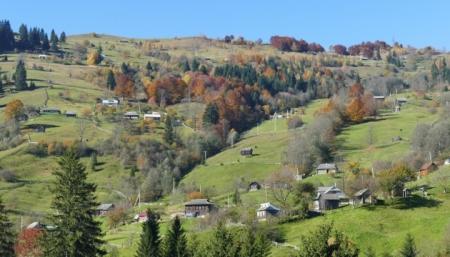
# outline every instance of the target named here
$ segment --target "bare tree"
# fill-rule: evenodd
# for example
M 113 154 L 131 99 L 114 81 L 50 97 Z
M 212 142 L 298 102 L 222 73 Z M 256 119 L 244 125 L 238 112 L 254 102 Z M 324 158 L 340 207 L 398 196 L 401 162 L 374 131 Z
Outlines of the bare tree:
M 283 208 L 288 209 L 289 207 L 289 196 L 293 193 L 294 189 L 294 185 L 295 179 L 294 174 L 290 171 L 286 169 L 282 169 L 279 171 L 275 172 L 267 179 L 267 183 L 270 187 L 270 190 L 273 196 L 273 198 L 281 204 Z

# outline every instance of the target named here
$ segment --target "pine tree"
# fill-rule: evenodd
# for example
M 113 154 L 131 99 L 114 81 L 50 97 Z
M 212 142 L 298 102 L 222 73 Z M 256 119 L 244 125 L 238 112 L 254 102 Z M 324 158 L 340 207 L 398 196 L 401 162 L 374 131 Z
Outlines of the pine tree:
M 203 115 L 203 121 L 204 125 L 218 124 L 220 118 L 219 113 L 218 105 L 212 102 L 207 104 L 205 111 Z
M 104 242 L 101 238 L 103 235 L 100 227 L 100 223 L 94 220 L 95 211 L 98 204 L 95 197 L 96 185 L 92 183 L 87 182 L 87 176 L 84 165 L 80 161 L 74 150 L 69 150 L 58 162 L 60 168 L 53 173 L 56 179 L 51 190 L 54 196 L 51 206 L 54 211 L 49 218 L 55 228 L 45 235 L 44 241 L 44 256 L 49 257 L 94 257 L 103 256 L 105 253 L 101 248 Z
M 267 238 L 264 234 L 255 232 L 255 230 L 253 227 L 247 226 L 244 232 L 243 240 L 242 245 L 240 252 L 240 256 L 251 257 L 265 257 L 270 255 L 271 242 Z
M 60 38 L 60 42 L 65 43 L 66 41 L 66 35 L 64 31 L 62 33 L 61 31 Z
M 52 42 L 58 43 L 59 39 L 58 41 L 58 37 L 53 29 L 52 28 L 50 39 L 51 42 L 54 43 Z
M 116 86 L 116 83 L 113 71 L 111 70 L 109 70 L 107 76 L 107 86 L 109 90 L 114 90 Z
M 170 145 L 171 144 L 174 142 L 174 134 L 172 122 L 172 117 L 168 115 L 167 114 L 165 121 L 164 139 L 166 143 Z
M 184 231 L 181 225 L 181 222 L 178 216 L 176 216 L 171 225 L 171 227 L 168 232 L 166 237 L 164 257 L 188 257 L 190 256 Z
M 186 72 L 191 70 L 189 64 L 188 60 L 186 60 L 182 62 L 181 63 L 180 65 L 182 72 Z
M 27 89 L 27 85 L 26 81 L 27 77 L 27 73 L 26 71 L 24 62 L 21 60 L 19 60 L 16 66 L 16 70 L 14 74 L 14 77 L 16 90 L 20 91 L 25 90 Z
M 223 222 L 219 222 L 218 226 L 214 230 L 212 238 L 210 239 L 210 243 L 208 247 L 208 253 L 210 257 L 231 257 L 238 256 L 239 250 L 239 245 L 235 242 L 233 234 L 224 226 Z
M 158 219 L 157 215 L 150 210 L 147 210 L 147 216 L 148 218 L 146 222 L 144 222 L 142 226 L 143 230 L 141 234 L 141 240 L 140 240 L 137 252 L 136 257 L 160 257 L 161 255 L 159 229 Z
M 42 50 L 44 51 L 48 51 L 50 48 L 50 46 L 47 34 L 45 34 L 43 38 L 42 45 Z
M 18 47 L 23 50 L 28 48 L 29 45 L 28 40 L 28 29 L 26 25 L 24 24 L 22 24 L 19 29 L 19 34 Z
M 199 69 L 200 64 L 197 59 L 194 58 L 192 62 L 192 71 L 198 71 Z
M 56 41 L 51 41 L 51 44 L 50 49 L 53 51 L 58 51 L 58 49 L 59 51 L 58 46 Z
M 5 257 L 14 257 L 15 255 L 14 250 L 15 236 L 13 232 L 13 225 L 9 220 L 7 216 L 7 212 L 0 197 L 0 252 L 0 256 Z
M 92 171 L 96 171 L 97 161 L 97 154 L 94 150 L 91 155 L 90 163 L 90 167 Z
M 417 249 L 415 244 L 414 239 L 411 234 L 407 234 L 404 242 L 403 247 L 400 253 L 402 257 L 414 257 L 418 256 L 419 253 Z

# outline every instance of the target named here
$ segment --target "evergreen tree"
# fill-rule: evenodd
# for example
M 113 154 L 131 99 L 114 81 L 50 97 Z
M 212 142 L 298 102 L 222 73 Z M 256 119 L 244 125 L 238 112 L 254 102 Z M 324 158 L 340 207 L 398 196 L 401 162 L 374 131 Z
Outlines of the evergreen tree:
M 216 124 L 218 123 L 220 118 L 219 113 L 218 105 L 215 103 L 212 102 L 207 104 L 205 111 L 203 115 L 203 121 L 204 125 Z
M 411 234 L 407 234 L 402 249 L 400 253 L 402 257 L 414 257 L 418 256 L 419 253 L 417 249 L 415 244 L 414 239 Z
M 19 60 L 16 66 L 16 69 L 14 75 L 15 84 L 16 90 L 20 91 L 25 90 L 27 89 L 27 85 L 26 81 L 27 77 L 27 73 L 26 71 L 24 62 L 21 60 Z
M 64 31 L 62 33 L 61 31 L 60 38 L 60 42 L 65 43 L 66 41 L 66 35 Z
M 208 247 L 208 251 L 209 257 L 237 257 L 239 253 L 240 249 L 240 245 L 235 242 L 233 234 L 224 226 L 223 222 L 219 222 L 218 226 L 214 230 L 212 238 L 210 239 L 210 243 Z
M 45 34 L 43 38 L 42 45 L 42 50 L 44 51 L 48 51 L 50 48 L 50 46 L 47 34 Z
M 160 243 L 159 228 L 158 219 L 157 215 L 150 210 L 147 210 L 147 217 L 148 217 L 147 221 L 143 223 L 142 228 L 143 229 L 137 252 L 136 257 L 160 257 L 161 255 Z
M 181 62 L 180 66 L 182 71 L 182 72 L 186 72 L 191 70 L 189 64 L 188 60 L 186 59 L 185 61 Z
M 116 86 L 116 83 L 113 71 L 111 70 L 109 70 L 107 76 L 107 86 L 109 90 L 114 90 Z
M 44 242 L 44 256 L 49 257 L 92 257 L 103 256 L 105 253 L 101 248 L 104 242 L 101 238 L 102 234 L 99 222 L 94 220 L 95 211 L 98 204 L 95 197 L 96 185 L 87 181 L 86 169 L 80 161 L 74 150 L 66 152 L 64 156 L 58 161 L 60 168 L 52 174 L 57 178 L 51 190 L 54 196 L 51 206 L 54 211 L 49 218 L 55 228 L 45 235 Z
M 97 161 L 97 154 L 94 150 L 91 155 L 90 162 L 90 167 L 92 171 L 96 171 L 96 167 L 98 162 Z
M 267 238 L 264 234 L 255 232 L 255 229 L 249 226 L 248 226 L 243 233 L 244 233 L 242 245 L 240 252 L 240 256 L 251 257 L 265 257 L 270 255 L 271 242 Z
M 164 139 L 167 144 L 172 144 L 174 141 L 174 134 L 172 122 L 172 117 L 168 115 L 167 115 L 165 120 L 165 124 Z
M 192 71 L 198 71 L 199 69 L 200 64 L 196 58 L 194 58 L 192 62 Z
M 14 249 L 15 237 L 14 233 L 13 232 L 13 225 L 9 220 L 7 216 L 7 212 L 0 197 L 0 256 L 5 257 L 15 257 Z
M 184 231 L 181 225 L 181 222 L 178 216 L 176 216 L 172 223 L 167 235 L 166 240 L 164 257 L 188 257 L 190 256 Z
M 58 51 L 58 49 L 59 51 L 58 46 L 56 41 L 51 41 L 51 44 L 50 49 L 53 51 Z
M 3 21 L 0 21 L 0 52 L 13 50 L 15 46 L 14 34 L 11 28 L 9 21 L 5 20 L 1 20 Z
M 200 72 L 206 75 L 208 75 L 208 70 L 206 66 L 205 65 L 201 65 L 200 68 Z
M 57 44 L 59 40 L 58 41 L 58 37 L 53 29 L 52 29 L 51 33 L 50 40 L 52 43 L 55 42 Z
M 18 47 L 23 50 L 28 48 L 29 45 L 28 40 L 28 29 L 26 25 L 24 24 L 22 24 L 19 29 L 19 36 L 18 43 Z

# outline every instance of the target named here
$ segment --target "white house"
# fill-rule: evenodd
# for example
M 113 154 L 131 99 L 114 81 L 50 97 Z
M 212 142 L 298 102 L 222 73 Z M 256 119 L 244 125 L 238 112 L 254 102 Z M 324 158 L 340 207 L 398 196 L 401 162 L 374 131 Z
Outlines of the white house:
M 337 173 L 338 171 L 338 169 L 335 163 L 323 163 L 319 165 L 316 170 L 318 175 L 324 174 Z
M 101 104 L 104 106 L 113 107 L 117 107 L 119 104 L 119 100 L 115 99 L 102 99 Z
M 271 217 L 275 217 L 278 216 L 281 210 L 280 209 L 269 202 L 264 203 L 260 204 L 260 208 L 258 209 L 257 210 L 257 218 L 260 220 L 264 220 Z
M 151 120 L 160 121 L 161 119 L 161 113 L 157 112 L 150 112 L 152 113 L 148 113 L 144 114 L 144 120 Z

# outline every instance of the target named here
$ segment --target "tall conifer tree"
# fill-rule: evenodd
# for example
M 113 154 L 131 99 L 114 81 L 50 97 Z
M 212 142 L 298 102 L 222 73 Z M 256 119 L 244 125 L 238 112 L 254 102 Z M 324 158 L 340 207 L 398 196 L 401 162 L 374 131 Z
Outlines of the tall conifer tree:
M 147 210 L 147 217 L 148 217 L 147 221 L 143 223 L 142 227 L 143 229 L 137 252 L 136 257 L 161 257 L 161 241 L 159 233 L 158 217 L 155 213 L 150 210 Z
M 184 231 L 181 225 L 181 222 L 178 216 L 176 216 L 172 223 L 167 235 L 165 245 L 165 250 L 164 257 L 188 257 L 190 256 Z
M 4 205 L 3 206 L 2 201 L 0 197 L 0 256 L 5 257 L 14 257 L 15 255 L 14 250 L 15 236 L 13 232 L 13 225 L 9 220 L 7 216 L 7 212 Z

